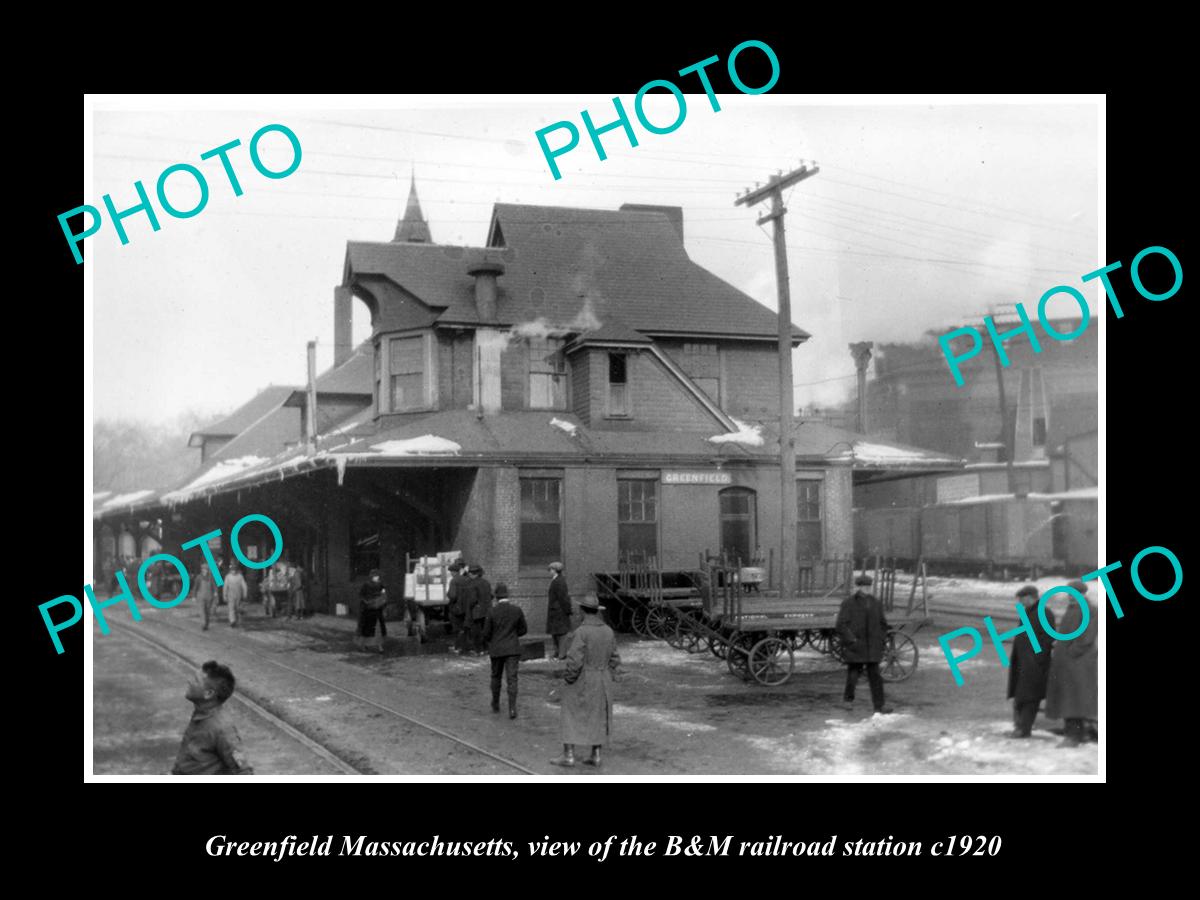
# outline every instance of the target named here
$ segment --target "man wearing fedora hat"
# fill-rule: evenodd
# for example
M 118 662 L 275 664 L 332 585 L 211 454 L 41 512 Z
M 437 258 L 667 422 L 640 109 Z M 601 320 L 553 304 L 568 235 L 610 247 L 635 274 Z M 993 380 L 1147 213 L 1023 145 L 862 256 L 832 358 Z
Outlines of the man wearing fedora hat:
M 889 628 L 881 603 L 873 594 L 861 589 L 873 585 L 872 577 L 863 573 L 855 578 L 856 591 L 841 604 L 836 623 L 836 630 L 842 642 L 842 656 L 847 665 L 847 678 L 843 700 L 848 704 L 853 702 L 858 679 L 865 665 L 875 712 L 885 714 L 893 711 L 885 705 L 883 681 L 879 669 Z
M 491 664 L 491 708 L 494 713 L 500 712 L 499 700 L 502 674 L 507 684 L 509 719 L 517 718 L 518 668 L 521 652 L 519 638 L 527 633 L 527 626 L 523 610 L 509 601 L 507 585 L 498 582 L 494 590 L 495 605 L 488 612 L 483 629 L 483 639 L 487 643 Z
M 1014 640 L 1012 645 L 1007 696 L 1013 700 L 1013 715 L 1014 729 L 1010 736 L 1019 739 L 1030 738 L 1040 703 L 1045 696 L 1051 661 L 1052 639 L 1043 626 L 1036 610 L 1039 600 L 1039 592 L 1035 585 L 1026 585 L 1017 591 L 1016 598 L 1024 607 L 1039 646 L 1036 652 L 1028 633 L 1022 632 Z M 1049 627 L 1055 628 L 1055 617 L 1048 607 L 1045 611 Z
M 562 563 L 557 561 L 549 564 L 551 579 L 548 590 L 547 631 L 554 640 L 554 660 L 565 658 L 562 652 L 562 639 L 570 631 L 572 607 L 563 572 L 564 567 Z
M 550 762 L 556 766 L 575 767 L 574 744 L 590 745 L 593 753 L 584 763 L 597 767 L 601 766 L 601 747 L 608 742 L 611 725 L 613 675 L 621 665 L 614 633 L 599 614 L 603 610 L 595 594 L 588 594 L 578 602 L 584 619 L 575 632 L 567 654 L 564 678 L 568 686 L 564 690 L 561 704 L 563 756 Z

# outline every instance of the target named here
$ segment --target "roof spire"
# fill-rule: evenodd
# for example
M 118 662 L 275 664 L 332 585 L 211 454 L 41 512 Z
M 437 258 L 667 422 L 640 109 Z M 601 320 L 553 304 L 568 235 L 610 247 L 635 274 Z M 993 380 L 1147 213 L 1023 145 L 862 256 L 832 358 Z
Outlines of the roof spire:
M 415 184 L 415 164 L 410 172 L 410 190 L 403 218 L 397 225 L 393 242 L 432 243 L 431 234 L 420 207 Z

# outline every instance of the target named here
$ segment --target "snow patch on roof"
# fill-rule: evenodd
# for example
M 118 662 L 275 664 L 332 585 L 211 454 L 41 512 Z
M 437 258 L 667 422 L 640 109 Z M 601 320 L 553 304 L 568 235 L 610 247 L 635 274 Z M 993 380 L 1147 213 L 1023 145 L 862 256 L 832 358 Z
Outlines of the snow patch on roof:
M 180 502 L 188 500 L 194 492 L 202 488 L 210 487 L 239 476 L 252 469 L 269 462 L 269 458 L 254 456 L 245 456 L 227 460 L 222 460 L 182 488 L 163 495 L 163 499 L 169 502 Z
M 147 489 L 117 495 L 105 500 L 101 505 L 101 510 L 106 510 L 124 506 L 130 505 L 155 493 L 153 490 Z
M 1057 501 L 1058 500 L 1085 500 L 1087 499 L 1098 500 L 1098 487 L 1095 486 L 1081 488 L 1051 493 L 1030 493 L 1028 496 L 1032 499 Z
M 555 417 L 550 420 L 549 424 L 553 427 L 558 428 L 567 433 L 573 436 L 577 433 L 578 427 L 576 424 Z
M 830 456 L 829 459 L 846 460 L 858 463 L 885 465 L 903 465 L 917 463 L 943 463 L 950 464 L 959 463 L 958 459 L 942 456 L 926 451 L 864 441 L 855 441 L 851 448 Z
M 762 425 L 751 425 L 736 419 L 732 419 L 738 430 L 737 432 L 722 434 L 706 438 L 709 442 L 718 444 L 723 443 L 735 443 L 750 446 L 763 446 Z
M 416 438 L 385 441 L 371 446 L 371 450 L 383 456 L 433 455 L 458 454 L 462 447 L 456 442 L 430 434 L 427 434 Z

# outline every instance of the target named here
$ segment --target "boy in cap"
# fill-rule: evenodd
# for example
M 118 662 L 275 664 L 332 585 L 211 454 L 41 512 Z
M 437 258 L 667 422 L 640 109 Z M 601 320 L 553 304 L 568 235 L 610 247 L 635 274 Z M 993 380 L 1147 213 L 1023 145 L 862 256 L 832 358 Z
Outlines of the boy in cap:
M 557 561 L 549 564 L 551 579 L 548 590 L 547 631 L 554 640 L 554 659 L 558 660 L 564 658 L 561 647 L 563 638 L 570 630 L 572 609 L 570 597 L 563 574 L 564 567 L 562 563 Z
M 872 594 L 861 589 L 874 583 L 869 575 L 863 574 L 855 578 L 857 590 L 841 604 L 835 626 L 842 643 L 842 654 L 847 666 L 847 678 L 844 695 L 845 703 L 850 704 L 854 699 L 857 682 L 865 665 L 875 713 L 890 714 L 893 708 L 885 706 L 883 681 L 879 671 L 889 628 L 885 618 L 881 602 Z
M 1013 700 L 1013 715 L 1014 729 L 1010 736 L 1019 739 L 1029 739 L 1040 703 L 1045 696 L 1051 661 L 1051 648 L 1053 640 L 1043 627 L 1037 612 L 1039 593 L 1035 586 L 1027 585 L 1018 590 L 1016 597 L 1024 608 L 1041 651 L 1035 651 L 1029 635 L 1023 631 L 1014 640 L 1012 646 L 1007 696 Z M 1055 628 L 1055 619 L 1051 610 L 1046 608 L 1046 618 L 1051 628 Z
M 510 719 L 517 718 L 518 668 L 521 652 L 519 638 L 527 633 L 527 626 L 523 610 L 509 601 L 507 585 L 498 582 L 494 591 L 495 605 L 489 610 L 483 628 L 483 640 L 487 643 L 491 664 L 491 708 L 494 713 L 500 712 L 499 698 L 502 674 L 507 682 L 508 710 Z
M 206 662 L 188 685 L 185 696 L 194 706 L 192 717 L 184 733 L 172 774 L 177 775 L 252 775 L 253 769 L 246 760 L 236 727 L 224 715 L 224 704 L 235 690 L 235 679 L 229 668 L 211 660 Z

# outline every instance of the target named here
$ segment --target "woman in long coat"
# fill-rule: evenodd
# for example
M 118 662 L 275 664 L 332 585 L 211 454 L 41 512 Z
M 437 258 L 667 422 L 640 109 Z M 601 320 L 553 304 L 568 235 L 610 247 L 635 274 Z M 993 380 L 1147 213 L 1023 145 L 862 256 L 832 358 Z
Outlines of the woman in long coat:
M 566 659 L 565 680 L 568 686 L 564 691 L 561 704 L 563 756 L 551 763 L 572 768 L 575 764 L 573 744 L 592 745 L 592 755 L 584 763 L 599 767 L 601 763 L 600 748 L 608 742 L 611 724 L 613 674 L 619 669 L 620 660 L 613 631 L 600 617 L 600 606 L 595 595 L 589 594 L 580 601 L 579 606 L 584 615 L 583 621 L 573 634 Z
M 1053 639 L 1045 630 L 1037 613 L 1039 594 L 1036 586 L 1028 585 L 1017 591 L 1017 599 L 1024 607 L 1039 646 L 1039 652 L 1035 652 L 1029 636 L 1023 632 L 1014 639 L 1011 654 L 1007 696 L 1014 701 L 1014 729 L 1010 737 L 1029 739 L 1040 703 L 1045 696 L 1050 668 Z M 1045 611 L 1049 626 L 1055 629 L 1055 617 L 1048 607 Z
M 1046 701 L 1046 717 L 1065 719 L 1064 741 L 1060 746 L 1077 746 L 1084 738 L 1084 730 L 1087 722 L 1095 722 L 1098 717 L 1098 615 L 1095 606 L 1088 601 L 1088 625 L 1082 634 L 1069 641 L 1057 640 L 1052 654 Z M 1082 621 L 1082 607 L 1073 599 L 1058 630 L 1061 634 L 1069 634 L 1077 630 Z M 1072 582 L 1070 586 L 1086 596 L 1086 587 L 1080 582 Z
M 547 631 L 554 640 L 554 659 L 563 659 L 562 646 L 562 639 L 570 631 L 571 621 L 571 601 L 563 574 L 563 563 L 554 562 L 548 567 L 553 574 L 548 588 Z

